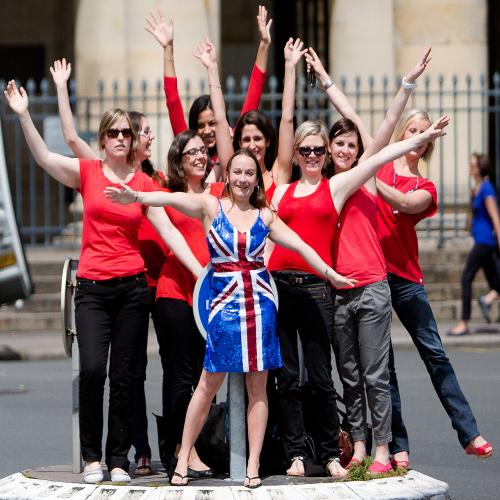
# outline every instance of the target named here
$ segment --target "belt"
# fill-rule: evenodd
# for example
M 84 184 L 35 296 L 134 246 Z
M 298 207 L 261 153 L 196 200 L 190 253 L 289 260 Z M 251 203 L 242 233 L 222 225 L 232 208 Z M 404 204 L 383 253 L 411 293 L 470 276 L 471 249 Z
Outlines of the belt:
M 94 280 L 82 277 L 77 277 L 77 281 L 91 282 L 91 283 L 104 285 L 107 286 L 114 286 L 134 281 L 137 281 L 142 278 L 146 278 L 144 272 L 143 272 L 132 275 L 123 277 L 117 277 L 109 279 L 103 280 Z
M 325 284 L 327 281 L 317 275 L 305 272 L 295 271 L 273 271 L 272 273 L 273 277 L 277 280 L 285 281 L 291 284 Z

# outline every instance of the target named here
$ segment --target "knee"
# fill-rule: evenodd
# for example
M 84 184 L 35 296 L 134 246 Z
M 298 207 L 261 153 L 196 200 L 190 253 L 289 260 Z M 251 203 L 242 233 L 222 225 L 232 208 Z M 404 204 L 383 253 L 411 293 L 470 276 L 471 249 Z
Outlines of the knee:
M 96 386 L 94 387 L 99 387 L 104 385 L 106 377 L 106 368 L 101 366 L 102 365 L 90 362 L 82 365 L 80 369 L 80 381 L 85 384 L 91 384 Z

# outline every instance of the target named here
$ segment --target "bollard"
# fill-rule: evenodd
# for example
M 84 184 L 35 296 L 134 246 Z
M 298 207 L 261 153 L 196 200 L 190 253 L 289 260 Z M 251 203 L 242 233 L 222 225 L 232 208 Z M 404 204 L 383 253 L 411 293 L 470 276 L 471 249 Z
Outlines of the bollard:
M 245 479 L 246 475 L 246 428 L 245 395 L 245 385 L 244 374 L 238 373 L 229 373 L 229 440 L 230 462 L 230 480 L 237 481 L 241 481 Z

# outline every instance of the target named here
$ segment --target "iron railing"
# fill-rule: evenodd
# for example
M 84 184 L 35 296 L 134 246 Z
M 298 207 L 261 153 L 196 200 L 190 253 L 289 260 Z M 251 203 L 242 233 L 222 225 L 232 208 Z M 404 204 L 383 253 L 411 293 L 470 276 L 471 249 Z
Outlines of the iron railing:
M 423 222 L 419 227 L 421 238 L 436 238 L 441 246 L 448 238 L 464 235 L 469 199 L 468 159 L 473 151 L 491 152 L 496 187 L 500 186 L 500 74 L 495 73 L 490 82 L 484 76 L 459 78 L 423 77 L 410 99 L 409 107 L 425 108 L 434 117 L 447 113 L 452 119 L 446 138 L 438 142 L 434 155 L 425 172 L 438 186 L 440 210 L 437 216 Z M 26 147 L 18 121 L 4 101 L 0 99 L 0 115 L 4 129 L 4 139 L 13 201 L 23 240 L 29 245 L 50 245 L 71 246 L 78 244 L 80 228 L 78 215 L 68 209 L 75 196 L 74 192 L 65 188 L 51 179 L 36 166 Z M 70 99 L 78 129 L 82 137 L 91 143 L 94 139 L 102 112 L 113 106 L 142 111 L 147 115 L 156 136 L 153 154 L 158 168 L 164 168 L 166 155 L 172 137 L 161 80 L 152 85 L 147 82 L 128 82 L 121 88 L 117 82 L 106 84 L 99 81 L 95 95 L 77 95 L 75 81 L 70 81 Z M 398 77 L 394 81 L 384 78 L 378 81 L 371 77 L 364 80 L 357 78 L 349 82 L 343 77 L 337 82 L 347 95 L 372 133 L 381 122 L 388 106 L 400 82 Z M 26 86 L 30 101 L 30 111 L 36 126 L 48 136 L 57 132 L 57 98 L 49 81 L 43 80 L 38 89 L 33 81 L 28 81 Z M 308 87 L 304 78 L 299 76 L 296 92 L 296 118 L 298 124 L 307 119 L 319 119 L 330 125 L 339 117 L 320 89 Z M 229 121 L 234 123 L 239 115 L 248 85 L 248 77 L 243 77 L 238 83 L 230 76 L 225 83 L 225 96 Z M 280 118 L 281 96 L 277 79 L 271 75 L 261 101 L 261 108 L 277 126 Z M 195 97 L 208 91 L 204 80 L 196 87 L 187 80 L 179 91 L 186 112 Z M 5 82 L 0 81 L 0 88 L 5 88 Z M 56 139 L 55 147 L 60 148 Z

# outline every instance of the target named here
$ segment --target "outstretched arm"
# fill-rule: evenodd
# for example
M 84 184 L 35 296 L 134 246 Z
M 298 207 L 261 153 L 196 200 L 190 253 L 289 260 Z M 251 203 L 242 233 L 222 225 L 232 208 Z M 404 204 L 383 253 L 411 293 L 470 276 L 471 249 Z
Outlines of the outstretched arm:
M 333 270 L 329 265 L 324 262 L 314 249 L 307 244 L 275 214 L 271 214 L 272 219 L 269 225 L 270 232 L 269 237 L 273 242 L 297 253 L 319 274 L 323 276 L 333 284 L 337 288 L 356 285 L 357 281 L 340 275 Z
M 77 133 L 74 123 L 72 112 L 70 105 L 68 92 L 67 83 L 71 74 L 71 64 L 64 59 L 54 61 L 53 65 L 49 68 L 53 78 L 57 93 L 59 112 L 64 139 L 77 158 L 99 159 L 98 155 Z
M 162 238 L 182 264 L 194 275 L 197 277 L 201 274 L 203 268 L 192 252 L 181 233 L 171 222 L 164 209 L 160 208 L 150 207 L 148 210 L 148 218 Z
M 383 165 L 406 154 L 411 151 L 440 137 L 446 135 L 444 129 L 449 123 L 449 117 L 444 115 L 424 132 L 408 139 L 390 144 L 374 155 L 359 164 L 354 168 L 350 170 L 336 175 L 330 179 L 330 185 L 332 197 L 337 211 L 340 212 L 346 200 L 371 177 L 374 176 L 378 169 Z
M 267 23 L 267 9 L 263 6 L 259 4 L 259 11 L 257 17 L 257 23 L 260 34 L 260 41 L 254 66 L 251 74 L 246 97 L 242 108 L 241 115 L 252 110 L 257 110 L 259 106 L 264 84 L 268 58 L 269 47 L 271 43 L 271 35 L 270 30 L 272 23 L 272 18 Z
M 182 132 L 188 129 L 185 119 L 184 112 L 180 99 L 177 86 L 177 81 L 174 62 L 174 47 L 173 49 L 174 34 L 173 19 L 170 17 L 168 21 L 164 20 L 162 13 L 159 10 L 155 12 L 150 12 L 146 19 L 146 24 L 145 28 L 158 42 L 163 48 L 164 70 L 164 89 L 169 117 L 174 135 Z
M 217 148 L 217 152 L 221 166 L 220 180 L 224 180 L 227 164 L 231 156 L 234 152 L 231 139 L 229 126 L 226 115 L 226 109 L 221 86 L 220 80 L 215 46 L 206 37 L 197 45 L 194 55 L 207 68 L 210 98 L 215 120 L 215 131 Z
M 48 173 L 52 177 L 68 187 L 77 188 L 80 186 L 80 180 L 79 159 L 75 158 L 69 158 L 52 152 L 48 150 L 47 146 L 34 125 L 28 110 L 28 97 L 23 87 L 18 90 L 14 80 L 10 80 L 4 93 L 10 107 L 18 117 L 27 143 L 30 150 L 36 163 Z
M 293 123 L 295 104 L 296 66 L 307 49 L 302 50 L 303 43 L 298 37 L 295 41 L 290 37 L 284 48 L 285 70 L 282 104 L 282 113 L 280 123 L 279 134 L 278 153 L 272 169 L 273 178 L 276 185 L 284 184 L 290 181 L 292 169 L 293 149 L 294 134 Z

